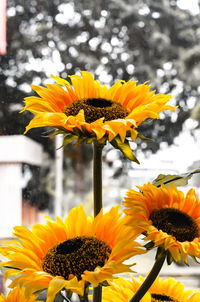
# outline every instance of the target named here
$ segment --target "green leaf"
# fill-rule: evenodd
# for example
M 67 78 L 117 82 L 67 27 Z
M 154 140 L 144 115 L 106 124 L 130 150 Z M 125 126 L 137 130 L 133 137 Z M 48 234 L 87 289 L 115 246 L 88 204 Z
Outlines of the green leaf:
M 117 137 L 115 138 L 110 142 L 114 148 L 118 149 L 123 153 L 125 157 L 132 161 L 136 162 L 136 163 L 140 164 L 130 147 L 129 142 L 129 141 L 125 139 L 125 140 L 123 143 L 120 138 L 121 137 Z
M 172 184 L 176 186 L 184 186 L 188 184 L 188 180 L 195 174 L 200 173 L 200 169 L 198 169 L 191 172 L 178 175 L 168 175 L 162 174 L 158 175 L 158 176 L 152 183 L 153 185 L 157 187 L 161 187 L 161 184 L 163 184 L 167 187 L 170 187 Z

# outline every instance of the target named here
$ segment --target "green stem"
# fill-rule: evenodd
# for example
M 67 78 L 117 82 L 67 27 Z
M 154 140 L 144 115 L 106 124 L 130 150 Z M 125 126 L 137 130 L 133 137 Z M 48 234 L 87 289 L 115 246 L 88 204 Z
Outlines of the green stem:
M 93 165 L 93 185 L 94 203 L 94 216 L 96 216 L 100 211 L 102 207 L 102 153 L 103 145 L 101 145 L 96 142 L 94 142 L 94 146 Z
M 104 145 L 99 144 L 96 142 L 94 142 L 94 146 L 93 163 L 93 182 L 94 210 L 94 217 L 97 216 L 100 211 L 102 207 L 102 150 Z M 99 286 L 94 288 L 93 293 L 93 301 L 96 302 L 101 302 L 102 300 L 102 290 L 101 286 Z
M 148 275 L 145 280 L 135 294 L 130 300 L 129 302 L 139 302 L 151 286 L 155 280 L 159 273 L 164 263 L 166 257 L 166 253 L 163 252 L 163 253 L 158 256 L 156 260 L 152 269 Z
M 93 290 L 93 302 L 101 302 L 102 300 L 102 287 L 100 286 L 96 287 L 94 287 Z

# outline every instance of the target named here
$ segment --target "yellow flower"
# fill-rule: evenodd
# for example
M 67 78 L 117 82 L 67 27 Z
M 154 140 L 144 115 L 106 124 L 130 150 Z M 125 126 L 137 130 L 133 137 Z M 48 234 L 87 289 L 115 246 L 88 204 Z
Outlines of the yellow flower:
M 134 295 L 142 283 L 132 277 L 131 280 L 124 279 L 120 277 L 112 281 L 109 282 L 110 286 L 104 287 L 103 290 L 103 297 L 102 301 L 105 302 L 114 302 L 112 301 L 119 302 L 128 302 Z M 144 296 L 140 301 L 143 302 L 151 302 L 151 297 L 150 293 L 147 292 Z
M 123 143 L 128 133 L 134 141 L 137 136 L 137 131 L 135 130 L 139 124 L 148 118 L 159 118 L 158 113 L 168 109 L 173 110 L 176 108 L 165 104 L 171 99 L 170 95 L 159 94 L 155 95 L 155 91 L 150 92 L 151 87 L 145 83 L 138 85 L 136 81 L 131 80 L 127 82 L 121 81 L 117 81 L 110 89 L 96 81 L 90 73 L 86 71 L 81 71 L 82 77 L 78 75 L 74 75 L 70 76 L 72 85 L 67 81 L 57 76 L 51 76 L 58 82 L 55 84 L 48 84 L 47 88 L 39 86 L 31 85 L 32 89 L 36 91 L 39 96 L 33 96 L 25 98 L 25 105 L 24 110 L 28 110 L 36 115 L 26 128 L 26 132 L 32 128 L 48 126 L 60 129 L 66 133 L 72 133 L 75 135 L 81 134 L 91 138 L 92 137 L 99 141 L 103 138 L 107 139 L 111 142 L 118 134 Z
M 167 256 L 171 258 L 170 262 L 174 259 L 179 262 L 181 261 L 181 256 L 187 265 L 187 256 L 200 257 L 200 201 L 195 193 L 194 189 L 190 189 L 186 195 L 177 189 L 174 185 L 169 188 L 162 185 L 160 189 L 149 183 L 140 188 L 139 186 L 140 192 L 129 190 L 125 199 L 124 205 L 127 207 L 124 211 L 128 216 L 128 224 L 133 226 L 134 230 L 137 229 L 145 235 L 144 241 L 151 241 L 146 245 L 155 247 L 160 246 L 169 252 Z
M 196 291 L 195 293 L 191 295 L 191 297 L 187 300 L 190 302 L 199 302 L 200 300 L 200 291 Z
M 195 294 L 195 290 L 184 290 L 184 286 L 180 281 L 176 281 L 176 280 L 170 277 L 171 278 L 164 278 L 159 280 L 159 278 L 156 279 L 153 284 L 149 290 L 150 294 L 151 292 L 151 298 L 152 296 L 151 302 L 169 301 L 176 302 L 186 302 L 190 301 L 191 302 L 195 302 L 194 297 L 194 295 L 198 296 L 199 299 L 200 297 L 200 293 Z M 141 282 L 144 281 L 143 277 L 142 279 L 141 277 Z
M 20 240 L 15 241 L 7 246 L 1 247 L 0 252 L 10 260 L 0 265 L 12 267 L 6 271 L 5 279 L 14 274 L 15 278 L 10 287 L 26 285 L 25 292 L 27 296 L 35 292 L 48 288 L 47 298 L 47 302 L 52 302 L 56 294 L 63 289 L 70 290 L 83 296 L 84 287 L 90 284 L 96 287 L 103 281 L 112 279 L 114 274 L 131 271 L 130 266 L 123 263 L 126 260 L 136 254 L 145 252 L 139 248 L 139 244 L 134 241 L 136 236 L 130 231 L 130 227 L 125 225 L 126 217 L 120 217 L 119 206 L 114 207 L 108 212 L 103 215 L 102 210 L 95 218 L 86 216 L 82 206 L 72 209 L 64 222 L 58 217 L 56 222 L 48 218 L 46 225 L 35 224 L 31 231 L 24 227 L 15 227 L 14 236 Z
M 184 290 L 184 285 L 172 278 L 165 279 L 167 278 L 160 279 L 158 277 L 148 291 L 141 300 L 141 302 L 165 302 L 169 301 L 174 302 L 195 302 L 200 301 L 200 293 L 193 290 Z M 103 288 L 103 302 L 114 302 L 112 301 L 121 302 L 128 302 L 133 296 L 142 284 L 144 282 L 144 278 L 140 276 L 138 280 L 132 277 L 131 280 L 126 280 L 122 278 L 117 279 L 109 282 L 110 286 Z
M 25 297 L 24 289 L 23 287 L 21 288 L 16 288 L 9 292 L 8 296 L 6 298 L 2 293 L 0 296 L 0 302 L 35 302 L 37 297 L 34 295 L 32 295 L 28 298 Z M 37 300 L 37 302 L 43 302 L 38 300 Z

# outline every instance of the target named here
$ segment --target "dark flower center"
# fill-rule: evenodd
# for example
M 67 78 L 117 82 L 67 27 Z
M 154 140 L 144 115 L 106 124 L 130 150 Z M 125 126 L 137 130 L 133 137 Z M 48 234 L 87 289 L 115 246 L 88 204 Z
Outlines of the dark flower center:
M 163 208 L 165 209 L 155 210 L 151 212 L 150 219 L 152 220 L 152 224 L 159 230 L 160 229 L 164 232 L 173 236 L 179 241 L 181 242 L 190 241 L 190 242 L 194 240 L 195 238 L 199 237 L 199 229 L 197 224 L 195 220 L 190 216 L 188 214 L 177 209 L 171 208 Z
M 90 98 L 92 99 L 77 100 L 65 107 L 64 112 L 67 116 L 68 116 L 72 115 L 73 116 L 77 115 L 80 110 L 83 109 L 84 111 L 85 118 L 86 122 L 91 123 L 99 119 L 100 118 L 104 117 L 104 121 L 108 121 L 116 119 L 124 119 L 129 113 L 127 109 L 122 105 L 119 103 L 115 101 L 108 100 L 99 98 Z
M 164 301 L 165 302 L 169 301 L 174 302 L 179 302 L 178 300 L 174 300 L 174 299 L 168 296 L 164 295 L 155 294 L 151 294 L 151 302 L 160 302 Z
M 49 249 L 42 262 L 42 267 L 44 271 L 54 276 L 62 276 L 67 280 L 70 274 L 72 274 L 78 278 L 78 280 L 81 280 L 81 276 L 85 270 L 92 271 L 98 266 L 103 267 L 111 252 L 111 249 L 106 242 L 95 237 L 86 237 L 76 237 L 65 241 L 56 245 Z

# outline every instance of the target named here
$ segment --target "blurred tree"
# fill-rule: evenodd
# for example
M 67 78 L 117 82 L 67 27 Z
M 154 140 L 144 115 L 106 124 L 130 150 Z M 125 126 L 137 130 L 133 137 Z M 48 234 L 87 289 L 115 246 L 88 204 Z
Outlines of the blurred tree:
M 152 84 L 152 89 L 165 93 L 171 93 L 179 107 L 175 113 L 161 114 L 161 120 L 142 126 L 144 135 L 151 138 L 155 138 L 155 142 L 146 144 L 138 142 L 141 148 L 155 152 L 159 147 L 160 142 L 165 141 L 171 144 L 174 138 L 181 130 L 183 121 L 189 116 L 189 111 L 195 103 L 199 93 L 198 87 L 200 56 L 200 19 L 199 15 L 193 15 L 188 11 L 181 10 L 177 5 L 176 1 L 159 0 L 139 0 L 135 1 L 125 0 L 98 1 L 97 3 L 91 0 L 82 1 L 54 0 L 50 1 L 34 0 L 30 1 L 18 0 L 9 0 L 7 14 L 8 14 L 7 31 L 8 40 L 7 55 L 0 58 L 0 104 L 1 108 L 0 127 L 1 134 L 18 134 L 23 132 L 26 125 L 30 119 L 30 113 L 17 114 L 22 105 L 23 98 L 31 92 L 29 87 L 31 83 L 44 85 L 51 73 L 56 73 L 65 78 L 70 74 L 85 69 L 89 70 L 102 82 L 106 84 L 112 84 L 118 79 L 128 80 L 132 77 L 140 82 L 149 80 Z M 47 150 L 51 150 L 51 145 L 47 139 L 40 138 L 41 129 L 31 130 L 28 135 L 42 142 Z
M 30 83 L 44 85 L 49 80 L 50 74 L 57 74 L 64 78 L 80 70 L 88 70 L 103 83 L 110 85 L 119 79 L 128 80 L 132 77 L 140 82 L 150 81 L 152 88 L 161 93 L 171 93 L 174 97 L 174 103 L 180 107 L 174 112 L 161 113 L 159 120 L 148 123 L 141 126 L 144 135 L 156 141 L 147 143 L 137 139 L 137 150 L 156 152 L 163 141 L 172 144 L 174 138 L 181 131 L 183 122 L 187 119 L 199 96 L 200 60 L 200 14 L 193 15 L 190 11 L 180 9 L 176 0 L 112 0 L 108 1 L 78 0 L 53 0 L 49 1 L 37 0 L 26 1 L 22 0 L 8 0 L 7 17 L 7 34 L 8 40 L 7 55 L 0 57 L 0 135 L 22 134 L 31 117 L 30 113 L 25 112 L 19 116 L 19 111 L 23 105 L 23 98 L 31 94 Z M 42 129 L 33 129 L 27 135 L 42 143 L 45 149 L 52 157 L 54 149 L 53 141 L 41 136 Z

